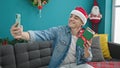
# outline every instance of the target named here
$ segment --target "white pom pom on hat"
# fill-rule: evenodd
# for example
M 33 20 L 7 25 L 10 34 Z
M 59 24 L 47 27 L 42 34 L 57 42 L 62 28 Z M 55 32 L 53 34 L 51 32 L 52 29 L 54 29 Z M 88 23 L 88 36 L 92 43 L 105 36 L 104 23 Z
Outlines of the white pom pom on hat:
M 79 17 L 80 17 L 80 18 L 84 24 L 85 25 L 87 21 L 88 15 L 86 11 L 81 7 L 77 7 L 73 10 L 72 10 L 71 14 L 73 14 Z

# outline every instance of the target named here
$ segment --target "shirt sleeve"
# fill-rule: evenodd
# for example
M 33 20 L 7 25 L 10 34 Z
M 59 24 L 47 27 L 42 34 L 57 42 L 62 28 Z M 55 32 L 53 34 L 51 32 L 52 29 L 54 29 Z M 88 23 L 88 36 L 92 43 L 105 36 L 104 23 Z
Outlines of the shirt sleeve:
M 93 57 L 91 52 L 91 48 L 89 48 L 89 52 L 90 56 L 88 58 L 84 58 L 85 61 L 88 62 L 92 60 L 92 56 Z
M 34 31 L 31 30 L 29 31 L 28 32 L 30 36 L 30 41 L 42 41 L 49 40 L 53 40 L 57 37 L 56 34 L 57 36 L 57 31 L 60 30 L 56 27 L 52 27 L 54 28 L 49 28 L 48 30 Z

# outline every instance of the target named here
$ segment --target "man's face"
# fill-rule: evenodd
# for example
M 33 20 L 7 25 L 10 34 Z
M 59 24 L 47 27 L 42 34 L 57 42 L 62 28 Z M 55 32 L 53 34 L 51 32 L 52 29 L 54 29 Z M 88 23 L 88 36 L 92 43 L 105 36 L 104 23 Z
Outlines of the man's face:
M 83 26 L 84 23 L 82 21 L 79 17 L 73 14 L 70 15 L 72 16 L 70 16 L 68 25 L 69 27 L 74 29 L 75 28 L 81 28 L 79 27 Z

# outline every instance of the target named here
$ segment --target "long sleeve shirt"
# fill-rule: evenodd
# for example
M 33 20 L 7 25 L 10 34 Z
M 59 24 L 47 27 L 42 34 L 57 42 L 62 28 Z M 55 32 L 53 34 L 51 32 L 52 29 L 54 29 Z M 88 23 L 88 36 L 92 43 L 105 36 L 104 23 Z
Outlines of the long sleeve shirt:
M 53 49 L 53 53 L 49 64 L 48 68 L 58 68 L 62 62 L 63 62 L 67 54 L 70 47 L 72 34 L 71 35 L 70 27 L 66 26 L 61 26 L 57 27 L 49 28 L 48 30 L 36 31 L 28 31 L 30 35 L 30 41 L 42 41 L 49 40 L 53 40 L 53 47 L 52 45 Z M 75 48 L 76 52 L 76 64 L 82 64 L 91 60 L 92 58 L 91 49 L 89 49 L 90 55 L 88 58 L 84 58 L 84 49 L 76 45 L 76 50 Z

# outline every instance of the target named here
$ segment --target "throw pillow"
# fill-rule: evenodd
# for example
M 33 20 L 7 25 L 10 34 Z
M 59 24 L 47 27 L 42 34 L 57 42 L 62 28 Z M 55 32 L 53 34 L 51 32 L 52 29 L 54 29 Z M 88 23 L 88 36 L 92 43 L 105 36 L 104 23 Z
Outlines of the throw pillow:
M 95 61 L 93 62 L 98 61 L 104 61 L 104 59 L 101 49 L 100 44 L 100 40 L 99 36 L 95 36 L 97 37 L 93 37 L 92 41 L 91 50 L 93 56 L 92 61 Z
M 108 46 L 108 35 L 106 34 L 95 34 L 95 36 L 99 36 L 100 38 L 100 43 L 103 55 L 105 59 L 111 59 L 111 58 Z

